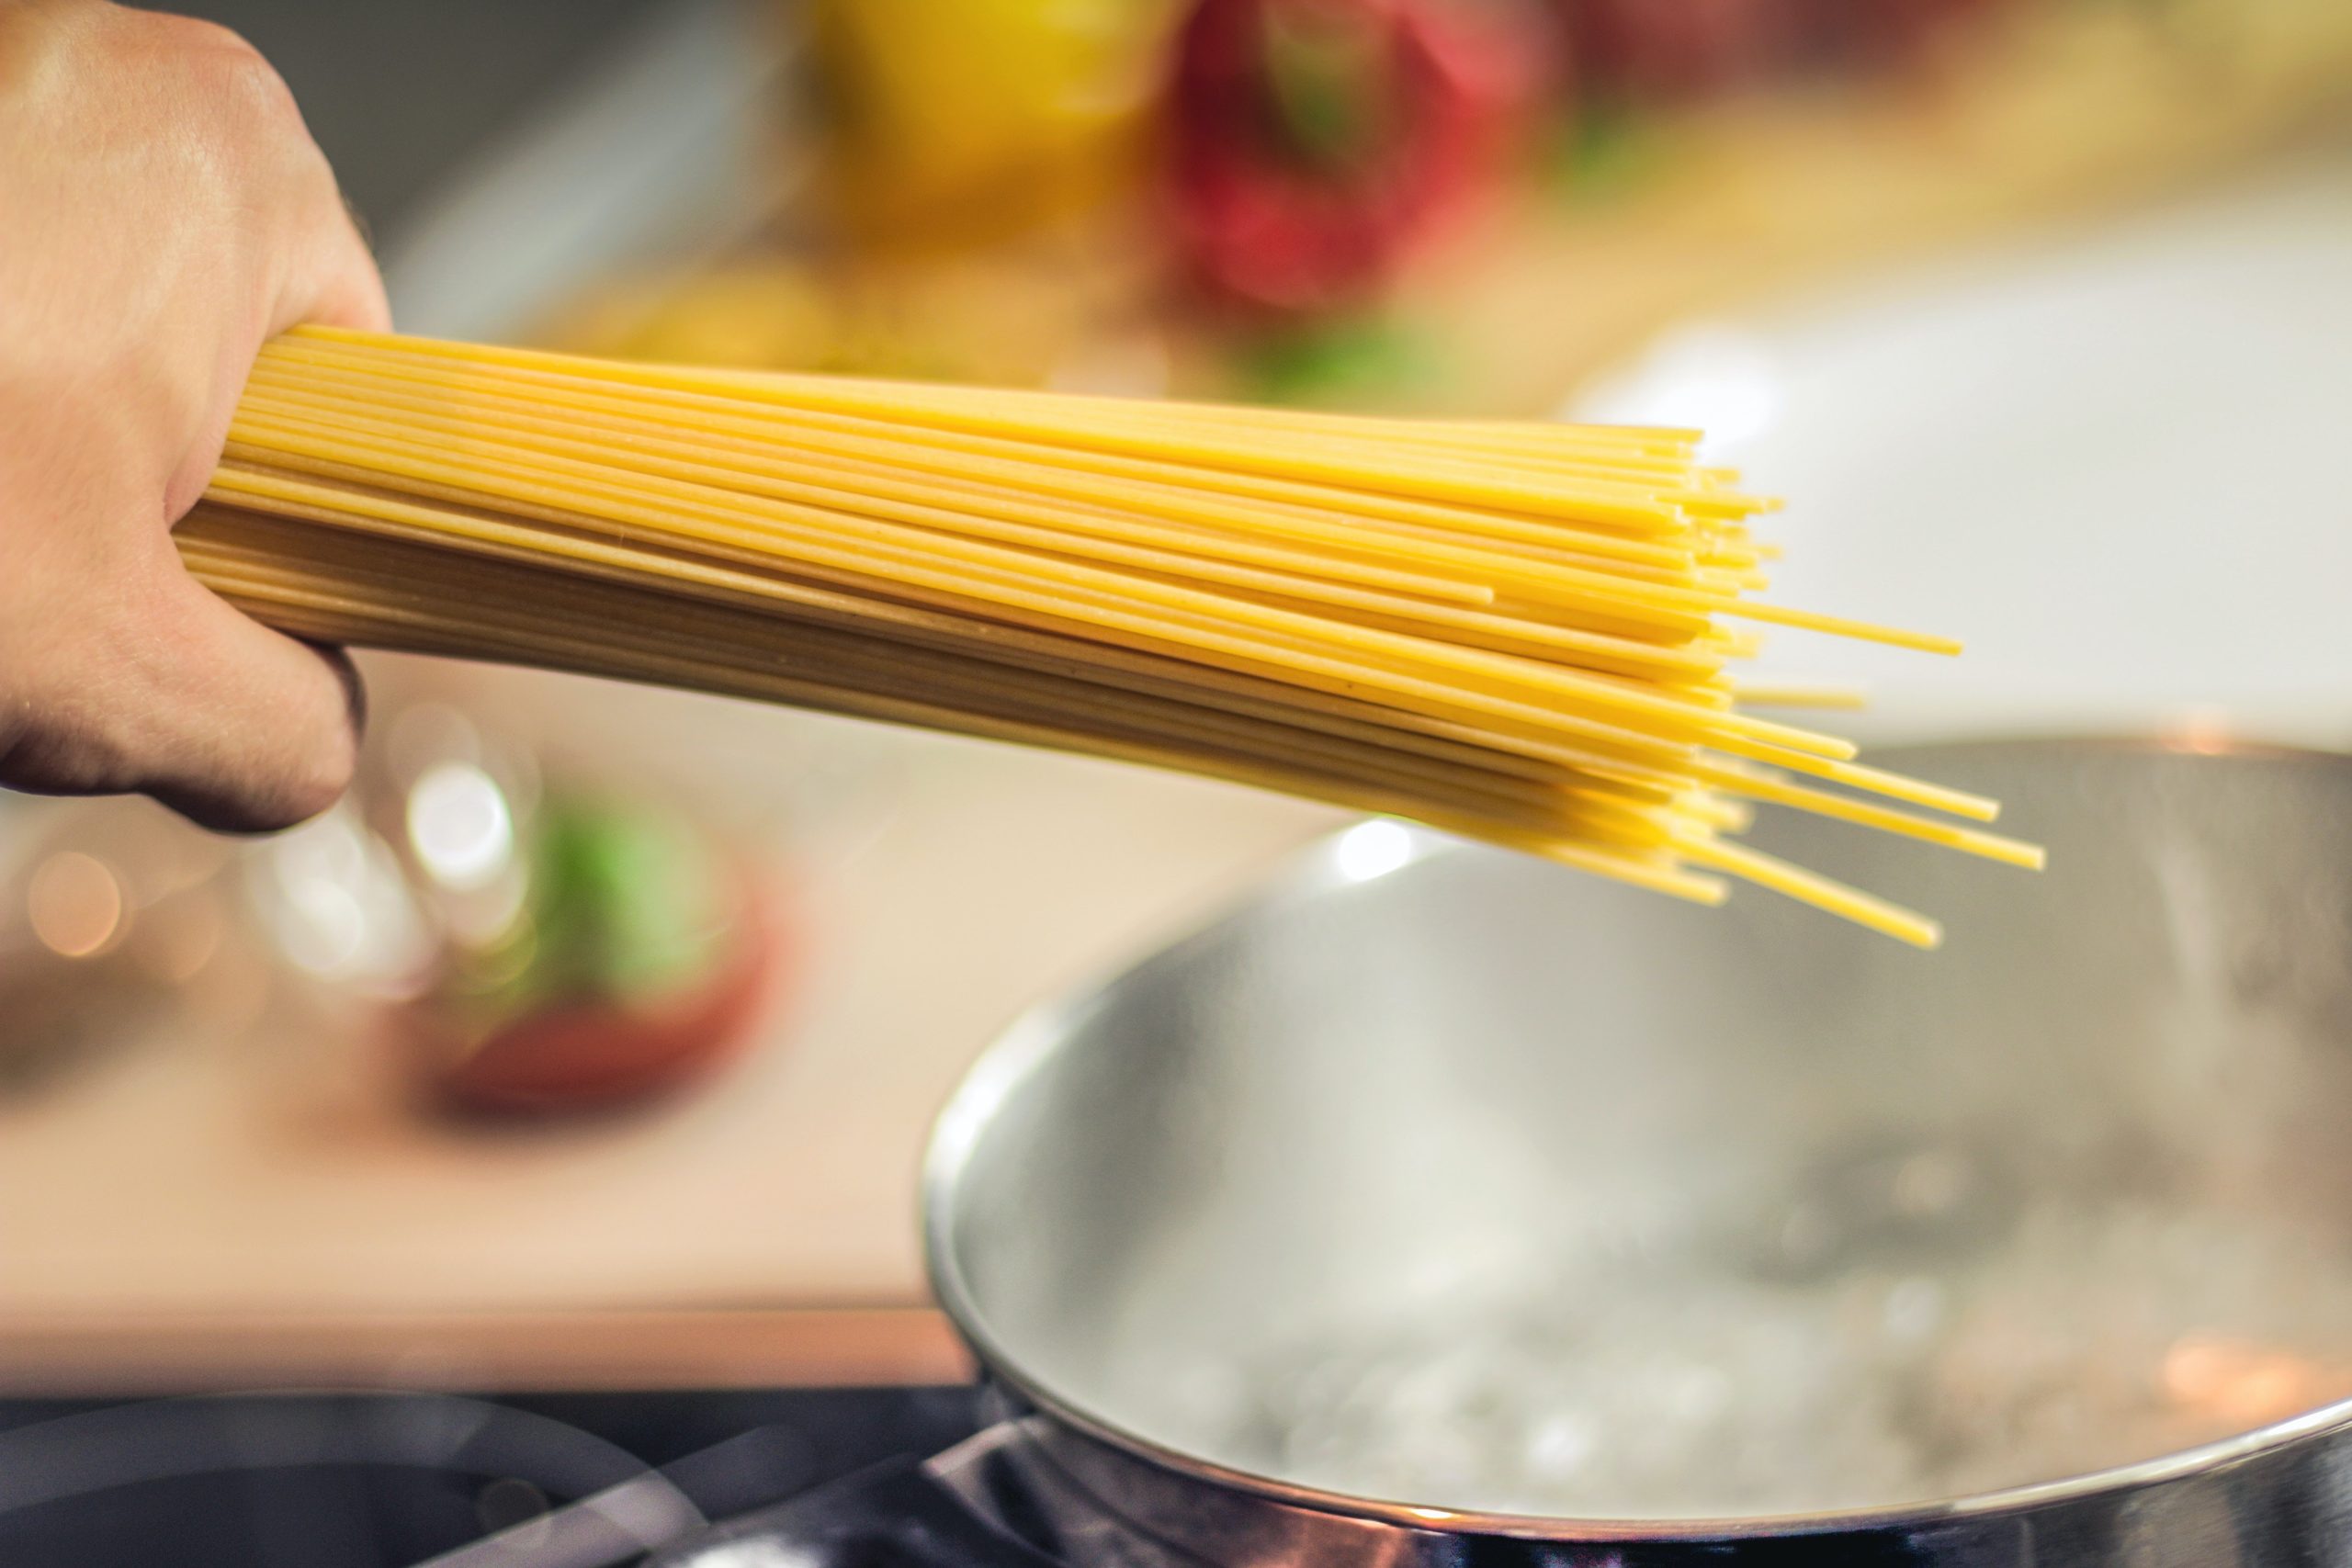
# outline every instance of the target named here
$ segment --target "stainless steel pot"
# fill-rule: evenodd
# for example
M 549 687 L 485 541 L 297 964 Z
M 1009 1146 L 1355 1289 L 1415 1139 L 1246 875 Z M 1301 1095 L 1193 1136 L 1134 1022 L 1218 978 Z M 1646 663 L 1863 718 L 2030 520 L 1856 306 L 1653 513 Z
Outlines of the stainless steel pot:
M 2352 1403 L 2302 1409 L 2352 1346 L 2352 759 L 2054 741 L 1925 749 L 1897 759 L 1910 772 L 2003 797 L 2009 829 L 2052 848 L 2041 879 L 1835 824 L 1775 819 L 1756 841 L 1942 916 L 1947 946 L 1921 954 L 1752 891 L 1711 912 L 1384 825 L 1340 837 L 1256 903 L 1102 987 L 1023 1021 L 978 1066 L 940 1121 L 928 1167 L 929 1244 L 936 1291 L 989 1371 L 1030 1414 L 933 1472 L 1065 1558 L 1231 1563 L 1538 1562 L 1616 1568 L 1854 1563 L 2219 1568 L 2352 1562 Z M 1393 1341 L 1428 1360 L 1495 1331 L 1497 1301 L 1571 1325 L 1516 1364 L 1530 1379 L 1648 1354 L 1714 1299 L 1735 1331 L 1815 1296 L 1894 1303 L 2005 1302 L 2009 1324 L 1895 1412 L 1982 1393 L 1991 1428 L 1965 1461 L 1999 1483 L 1956 1496 L 1905 1489 L 1849 1431 L 1855 1408 L 1934 1362 L 1950 1324 L 1891 1373 L 1883 1315 L 1845 1338 L 1792 1337 L 1808 1365 L 1744 1341 L 1723 1362 L 1796 1387 L 1788 1419 L 1689 1475 L 1689 1497 L 1587 1517 L 1492 1506 L 1476 1475 L 1367 1494 L 1332 1460 L 1289 1451 L 1265 1413 L 1317 1377 L 1398 1382 L 1363 1346 Z M 1340 1447 L 1427 1417 L 1402 1397 L 1324 1404 Z M 1581 1451 L 1622 1458 L 1674 1423 L 1636 1404 Z M 2052 1419 L 2098 1467 L 2035 1469 Z M 1792 1484 L 1777 1463 L 1816 1448 L 1824 1473 Z M 1433 1429 L 1427 1450 L 1476 1455 L 1476 1436 Z M 1515 1398 L 1509 1365 L 1469 1401 Z M 2192 1429 L 2208 1442 L 2161 1452 L 2150 1437 Z M 2008 1352 L 2041 1357 L 2030 1399 Z

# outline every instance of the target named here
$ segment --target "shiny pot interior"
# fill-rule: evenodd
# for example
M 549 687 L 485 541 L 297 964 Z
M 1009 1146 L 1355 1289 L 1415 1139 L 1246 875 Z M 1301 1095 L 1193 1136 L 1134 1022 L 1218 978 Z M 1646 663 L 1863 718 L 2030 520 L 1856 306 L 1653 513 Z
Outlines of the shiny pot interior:
M 1712 911 L 1381 824 L 1323 844 L 1265 897 L 1093 992 L 1026 1020 L 981 1064 L 942 1121 L 929 1173 L 932 1262 L 940 1294 L 991 1369 L 1058 1416 L 1116 1444 L 1310 1506 L 1398 1505 L 1637 1521 L 1865 1518 L 1963 1495 L 1986 1507 L 2038 1483 L 2141 1483 L 2330 1427 L 2352 1365 L 2352 761 L 2293 752 L 2205 753 L 2132 743 L 2031 742 L 1917 750 L 1900 766 L 2006 800 L 2005 829 L 2051 846 L 2041 877 L 1837 824 L 1773 816 L 1752 841 L 1941 916 L 1946 946 L 1923 954 L 1748 888 Z

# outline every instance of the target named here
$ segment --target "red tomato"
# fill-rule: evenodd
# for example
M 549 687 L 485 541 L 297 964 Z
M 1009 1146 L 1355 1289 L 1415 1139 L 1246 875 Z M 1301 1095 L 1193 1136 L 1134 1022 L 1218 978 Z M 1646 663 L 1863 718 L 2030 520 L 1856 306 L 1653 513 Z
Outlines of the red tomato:
M 1222 298 L 1282 311 L 1315 311 L 1351 302 L 1371 293 L 1414 244 L 1440 229 L 1487 182 L 1541 74 L 1542 32 L 1506 26 L 1507 8 L 1447 6 L 1432 0 L 1203 0 L 1182 31 L 1170 98 L 1170 191 L 1177 242 L 1198 279 Z
M 427 1063 L 427 1088 L 445 1103 L 469 1111 L 511 1114 L 574 1112 L 615 1108 L 682 1087 L 730 1059 L 749 1041 L 749 1027 L 779 981 L 790 947 L 772 899 L 749 898 L 732 953 L 704 982 L 677 995 L 639 1006 L 601 1001 L 563 1003 L 508 1023 L 469 1050 L 458 1050 L 445 1021 L 426 1013 L 415 1019 Z

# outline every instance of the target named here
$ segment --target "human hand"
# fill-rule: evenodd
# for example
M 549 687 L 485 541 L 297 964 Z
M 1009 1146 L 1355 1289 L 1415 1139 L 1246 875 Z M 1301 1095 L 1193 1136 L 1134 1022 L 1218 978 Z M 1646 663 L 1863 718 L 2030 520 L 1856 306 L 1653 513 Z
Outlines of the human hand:
M 261 343 L 303 321 L 381 329 L 390 322 L 379 276 L 287 88 L 265 61 L 233 34 L 210 24 L 88 0 L 0 0 L 0 785 L 51 794 L 147 793 L 209 827 L 252 829 L 288 826 L 328 807 L 347 784 L 355 761 L 360 689 L 346 659 L 259 626 L 195 582 L 182 569 L 168 530 L 199 496 L 219 459 L 236 400 Z

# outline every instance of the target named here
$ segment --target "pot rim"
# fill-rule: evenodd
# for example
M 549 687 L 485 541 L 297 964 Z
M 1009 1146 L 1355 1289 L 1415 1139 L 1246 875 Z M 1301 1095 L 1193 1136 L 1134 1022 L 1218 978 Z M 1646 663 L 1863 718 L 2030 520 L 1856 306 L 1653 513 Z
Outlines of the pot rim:
M 1594 1517 L 1510 1513 L 1418 1505 L 1327 1490 L 1221 1464 L 1169 1445 L 1084 1409 L 1023 1366 L 991 1332 L 956 1258 L 951 1232 L 962 1172 L 999 1108 L 1067 1044 L 1120 980 L 1138 964 L 1189 945 L 1238 918 L 1298 904 L 1368 877 L 1343 865 L 1340 846 L 1363 821 L 1311 842 L 1245 894 L 1169 942 L 1022 1014 L 988 1046 L 956 1088 L 934 1122 L 921 1172 L 922 1218 L 927 1271 L 938 1302 L 987 1374 L 1062 1425 L 1159 1469 L 1288 1507 L 1419 1530 L 1570 1541 L 1712 1540 L 1906 1528 L 2014 1513 L 2186 1479 L 2352 1427 L 2352 1398 L 2174 1453 L 2051 1481 L 1900 1504 L 1804 1513 L 1706 1517 Z M 2352 753 L 2196 733 L 2154 733 L 2028 735 L 1890 746 L 1873 760 L 1932 770 L 1936 760 L 1992 752 L 2121 752 L 2352 767 Z M 1408 823 L 1409 852 L 1379 873 L 1471 848 L 1424 827 Z

